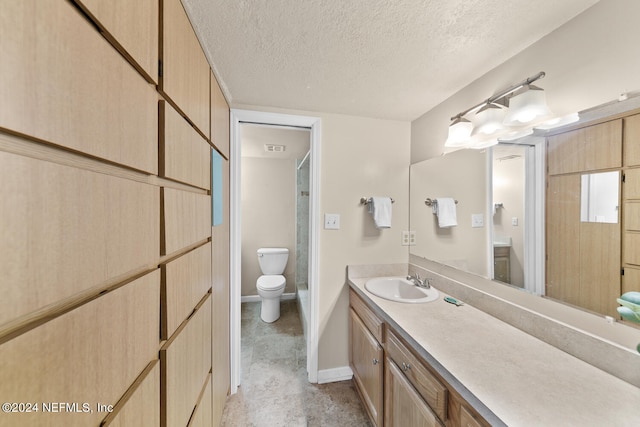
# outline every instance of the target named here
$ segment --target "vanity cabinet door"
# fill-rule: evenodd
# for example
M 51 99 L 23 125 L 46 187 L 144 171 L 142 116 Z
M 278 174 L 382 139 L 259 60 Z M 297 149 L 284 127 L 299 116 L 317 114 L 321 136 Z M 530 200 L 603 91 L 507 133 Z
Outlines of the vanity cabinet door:
M 408 381 L 400 369 L 391 359 L 387 358 L 385 362 L 385 427 L 428 427 L 443 426 L 443 425 L 425 402 Z
M 383 416 L 383 358 L 384 356 L 383 349 L 353 309 L 350 309 L 350 365 L 353 371 L 354 382 L 366 409 L 371 419 L 376 426 L 382 426 Z

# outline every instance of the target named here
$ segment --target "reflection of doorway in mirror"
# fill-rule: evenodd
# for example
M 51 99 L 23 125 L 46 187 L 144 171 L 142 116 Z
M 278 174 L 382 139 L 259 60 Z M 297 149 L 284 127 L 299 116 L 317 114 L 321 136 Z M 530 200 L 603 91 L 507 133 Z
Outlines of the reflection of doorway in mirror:
M 524 271 L 525 260 L 524 256 L 525 212 L 525 152 L 528 146 L 510 145 L 498 145 L 493 148 L 492 186 L 493 198 L 493 218 L 492 222 L 493 232 L 494 279 L 506 283 L 522 288 L 525 286 Z

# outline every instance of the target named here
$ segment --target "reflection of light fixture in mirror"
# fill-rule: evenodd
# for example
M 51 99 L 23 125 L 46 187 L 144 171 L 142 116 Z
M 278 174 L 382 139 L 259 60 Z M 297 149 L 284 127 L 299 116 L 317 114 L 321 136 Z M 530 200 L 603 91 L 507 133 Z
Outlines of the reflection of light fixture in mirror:
M 509 112 L 505 118 L 504 124 L 510 126 L 517 126 L 526 124 L 545 117 L 552 114 L 546 104 L 546 99 L 543 89 L 532 85 L 527 84 L 517 91 L 514 94 L 509 100 Z
M 454 119 L 449 128 L 449 132 L 447 140 L 445 144 L 446 147 L 462 147 L 468 144 L 473 127 L 472 123 L 468 120 L 462 117 L 458 117 Z
M 507 142 L 514 141 L 516 140 L 533 134 L 533 129 L 528 128 L 526 129 L 513 131 L 499 137 L 498 136 L 498 141 L 501 142 Z
M 494 137 L 495 138 L 490 138 L 478 141 L 469 146 L 469 148 L 476 149 L 481 149 L 490 147 L 498 144 L 498 139 Z
M 572 123 L 579 121 L 579 113 L 572 113 L 561 117 L 557 117 L 546 121 L 540 124 L 535 126 L 535 129 L 544 130 L 548 130 L 563 126 Z
M 482 134 L 487 136 L 492 135 L 503 129 L 503 122 L 505 115 L 505 110 L 500 106 L 494 103 L 486 103 L 476 114 L 474 120 L 476 124 L 473 133 L 475 135 Z

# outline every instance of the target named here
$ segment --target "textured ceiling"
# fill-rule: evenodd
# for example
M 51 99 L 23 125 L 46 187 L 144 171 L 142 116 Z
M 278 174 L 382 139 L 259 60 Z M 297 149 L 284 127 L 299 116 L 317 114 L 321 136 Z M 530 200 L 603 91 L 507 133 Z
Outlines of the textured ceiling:
M 540 39 L 598 1 L 593 0 L 246 0 L 183 0 L 207 55 L 232 106 L 243 104 L 401 120 L 415 119 L 484 74 Z

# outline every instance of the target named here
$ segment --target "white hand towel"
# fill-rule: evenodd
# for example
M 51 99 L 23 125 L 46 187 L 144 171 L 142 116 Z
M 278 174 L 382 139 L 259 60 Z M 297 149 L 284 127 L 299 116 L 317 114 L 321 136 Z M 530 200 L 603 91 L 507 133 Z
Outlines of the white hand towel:
M 383 228 L 391 228 L 392 212 L 392 205 L 391 198 L 387 197 L 371 197 L 371 200 L 368 205 L 368 211 L 372 214 L 376 227 L 380 229 Z
M 452 227 L 457 225 L 456 208 L 455 199 L 451 198 L 436 198 L 437 204 L 436 203 L 437 208 L 438 224 L 440 228 Z

